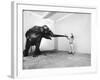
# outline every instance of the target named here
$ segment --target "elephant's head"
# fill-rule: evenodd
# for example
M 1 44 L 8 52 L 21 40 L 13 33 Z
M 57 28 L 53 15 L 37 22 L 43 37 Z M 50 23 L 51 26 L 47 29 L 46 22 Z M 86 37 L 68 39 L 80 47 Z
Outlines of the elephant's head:
M 41 29 L 43 33 L 43 37 L 47 39 L 51 39 L 52 35 L 53 37 L 53 32 L 51 31 L 47 25 L 43 25 Z

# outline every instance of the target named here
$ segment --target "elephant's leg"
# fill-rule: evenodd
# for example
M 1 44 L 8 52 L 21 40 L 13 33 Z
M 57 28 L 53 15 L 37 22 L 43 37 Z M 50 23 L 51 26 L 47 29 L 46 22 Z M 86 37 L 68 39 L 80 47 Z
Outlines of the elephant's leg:
M 41 54 L 39 47 L 40 47 L 40 43 L 41 42 L 37 43 L 36 43 L 35 47 L 36 45 L 35 50 L 33 56 L 34 57 L 35 57 Z
M 23 54 L 24 56 L 28 56 L 28 54 L 31 44 L 29 40 L 27 40 L 26 43 L 25 49 Z

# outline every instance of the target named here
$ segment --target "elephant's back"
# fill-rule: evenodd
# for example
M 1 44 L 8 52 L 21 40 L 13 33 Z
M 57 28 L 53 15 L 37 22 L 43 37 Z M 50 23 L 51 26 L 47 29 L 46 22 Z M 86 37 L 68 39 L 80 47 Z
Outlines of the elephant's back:
M 33 27 L 27 31 L 25 35 L 26 37 L 29 36 L 35 37 L 39 35 L 37 34 L 41 34 L 41 31 L 39 26 L 35 26 Z

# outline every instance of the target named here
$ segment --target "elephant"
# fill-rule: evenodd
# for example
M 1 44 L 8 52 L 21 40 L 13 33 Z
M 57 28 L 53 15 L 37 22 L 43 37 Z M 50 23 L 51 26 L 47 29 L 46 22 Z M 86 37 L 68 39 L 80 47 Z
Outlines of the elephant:
M 24 49 L 23 56 L 25 56 L 23 57 L 28 56 L 30 47 L 33 46 L 35 46 L 35 50 L 33 55 L 32 53 L 33 57 L 35 57 L 41 55 L 40 48 L 39 49 L 42 38 L 46 38 L 47 39 L 52 40 L 51 37 L 69 37 L 65 35 L 59 35 L 55 34 L 51 31 L 47 25 L 39 26 L 35 25 L 37 26 L 34 26 L 28 30 L 27 30 L 25 34 L 26 40 L 25 51 Z

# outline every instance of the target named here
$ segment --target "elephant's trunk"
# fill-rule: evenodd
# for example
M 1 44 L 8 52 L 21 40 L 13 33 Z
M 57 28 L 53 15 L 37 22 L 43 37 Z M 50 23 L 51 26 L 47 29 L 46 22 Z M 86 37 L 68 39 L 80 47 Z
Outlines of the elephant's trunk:
M 51 37 L 69 37 L 65 35 L 59 35 L 55 34 Z

